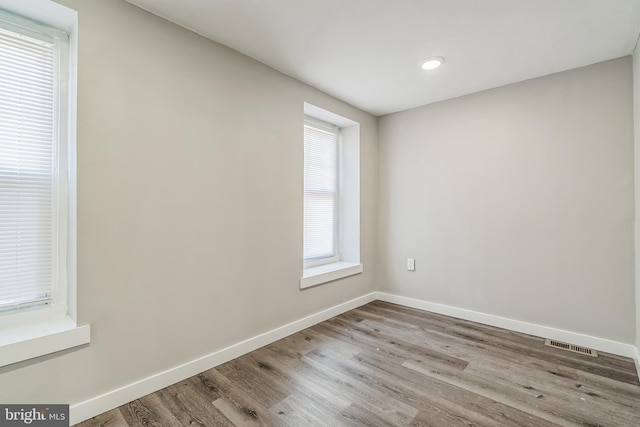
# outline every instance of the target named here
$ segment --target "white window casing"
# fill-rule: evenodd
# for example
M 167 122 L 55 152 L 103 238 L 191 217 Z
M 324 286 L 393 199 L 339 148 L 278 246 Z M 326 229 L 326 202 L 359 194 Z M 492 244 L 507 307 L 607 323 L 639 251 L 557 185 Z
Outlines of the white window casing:
M 303 271 L 300 283 L 302 289 L 361 273 L 363 269 L 360 259 L 360 175 L 359 162 L 360 132 L 358 123 L 310 104 L 304 103 L 305 116 L 304 127 L 305 156 L 304 167 L 305 172 L 303 254 Z
M 68 63 L 68 34 L 49 29 L 39 32 L 17 25 L 10 15 L 0 14 L 0 314 L 46 306 L 65 305 L 66 255 L 67 212 L 66 207 L 67 168 L 66 153 L 67 129 L 59 124 L 66 122 L 67 100 L 63 88 L 67 87 Z
M 0 367 L 89 342 L 89 325 L 78 327 L 76 322 L 75 293 L 76 248 L 75 107 L 77 32 L 77 12 L 55 3 L 39 0 L 30 1 L 0 0 Z

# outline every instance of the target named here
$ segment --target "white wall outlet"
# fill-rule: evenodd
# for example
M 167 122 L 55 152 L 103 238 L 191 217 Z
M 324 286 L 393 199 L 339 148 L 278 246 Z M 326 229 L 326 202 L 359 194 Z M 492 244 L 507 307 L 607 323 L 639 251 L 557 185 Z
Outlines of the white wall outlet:
M 411 271 L 415 271 L 415 259 L 413 258 L 408 258 L 407 261 L 407 270 Z

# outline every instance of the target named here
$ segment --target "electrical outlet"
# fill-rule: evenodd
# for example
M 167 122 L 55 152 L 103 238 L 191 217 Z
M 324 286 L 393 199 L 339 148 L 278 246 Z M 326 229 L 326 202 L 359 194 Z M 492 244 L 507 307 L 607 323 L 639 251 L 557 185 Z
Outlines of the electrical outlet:
M 413 258 L 408 258 L 407 261 L 407 270 L 411 271 L 415 271 L 415 259 Z

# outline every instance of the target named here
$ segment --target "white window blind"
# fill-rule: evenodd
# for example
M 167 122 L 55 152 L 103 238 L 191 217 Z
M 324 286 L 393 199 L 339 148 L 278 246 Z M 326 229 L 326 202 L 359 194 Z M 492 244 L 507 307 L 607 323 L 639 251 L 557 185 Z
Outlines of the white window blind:
M 59 113 L 57 106 L 58 74 L 57 44 L 53 38 L 18 25 L 0 21 L 0 312 L 41 305 L 50 304 L 56 284 L 57 246 L 56 206 L 57 148 L 57 120 Z
M 320 263 L 325 262 L 337 261 L 339 257 L 337 239 L 338 241 L 338 151 L 339 129 L 334 126 L 306 117 L 304 125 L 304 261 L 308 263 L 316 261 Z

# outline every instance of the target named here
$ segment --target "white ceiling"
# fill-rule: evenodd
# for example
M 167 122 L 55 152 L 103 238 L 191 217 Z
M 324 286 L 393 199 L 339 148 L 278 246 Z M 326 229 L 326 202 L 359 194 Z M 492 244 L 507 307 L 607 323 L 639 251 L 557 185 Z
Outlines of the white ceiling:
M 127 0 L 132 3 L 255 59 L 265 64 L 375 115 L 382 115 L 482 90 L 631 54 L 634 48 L 640 28 L 640 0 Z M 445 65 L 434 71 L 426 72 L 419 69 L 419 61 L 434 55 L 446 57 Z

